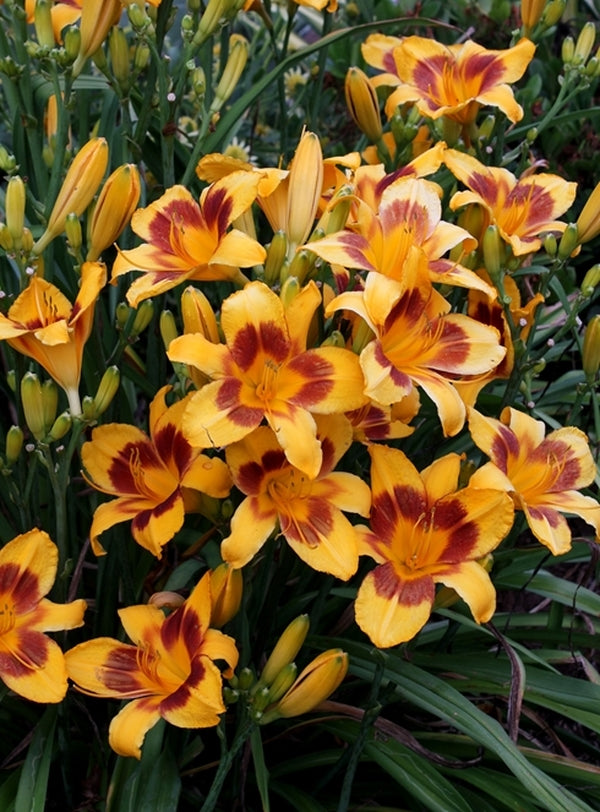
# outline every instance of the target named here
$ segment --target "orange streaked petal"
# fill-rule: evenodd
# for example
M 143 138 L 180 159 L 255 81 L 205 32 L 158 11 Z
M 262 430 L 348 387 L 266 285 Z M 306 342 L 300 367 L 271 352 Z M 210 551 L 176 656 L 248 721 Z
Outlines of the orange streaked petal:
M 434 576 L 434 580 L 443 582 L 446 586 L 455 590 L 468 606 L 474 618 L 477 623 L 484 623 L 490 620 L 496 609 L 496 593 L 492 582 L 485 568 L 476 561 L 464 561 L 444 570 L 438 576 Z
M 264 408 L 245 405 L 243 385 L 239 379 L 231 377 L 209 383 L 192 396 L 183 418 L 183 432 L 192 446 L 204 448 L 215 447 L 224 447 L 241 439 L 260 424 L 264 416 Z M 250 391 L 245 396 L 251 396 Z
M 112 720 L 109 727 L 109 743 L 111 747 L 118 755 L 141 759 L 141 748 L 146 734 L 160 719 L 159 705 L 161 697 L 144 697 L 128 703 Z
M 31 701 L 45 703 L 59 703 L 64 697 L 67 690 L 67 672 L 63 653 L 58 644 L 40 632 L 21 627 L 5 633 L 0 638 L 0 677 L 10 690 Z
M 280 516 L 281 530 L 290 546 L 302 560 L 315 570 L 328 573 L 344 581 L 348 580 L 356 571 L 358 564 L 358 548 L 354 528 L 344 516 L 328 502 L 318 498 L 297 499 L 290 503 L 289 512 Z
M 84 613 L 87 607 L 86 600 L 80 599 L 64 604 L 58 604 L 44 598 L 39 603 L 33 611 L 27 614 L 25 621 L 28 629 L 42 631 L 59 631 L 81 627 L 84 622 Z
M 219 721 L 219 715 L 226 710 L 222 697 L 222 681 L 220 671 L 208 657 L 198 656 L 193 660 L 191 673 L 184 683 L 175 691 L 162 699 L 159 708 L 160 715 L 168 722 L 178 727 L 194 729 L 216 726 Z
M 0 596 L 9 595 L 17 613 L 22 614 L 32 611 L 43 596 L 49 592 L 55 580 L 58 560 L 58 549 L 46 532 L 36 528 L 14 538 L 0 549 Z
M 275 529 L 277 522 L 277 511 L 270 499 L 265 496 L 248 496 L 237 508 L 231 520 L 231 534 L 221 542 L 221 557 L 237 570 L 249 562 L 260 549 Z

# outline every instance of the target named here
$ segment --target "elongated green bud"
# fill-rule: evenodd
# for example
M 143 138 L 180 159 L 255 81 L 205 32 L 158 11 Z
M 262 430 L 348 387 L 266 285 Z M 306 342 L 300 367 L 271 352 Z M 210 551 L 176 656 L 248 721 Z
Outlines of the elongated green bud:
M 286 628 L 276 644 L 261 673 L 259 681 L 267 686 L 271 685 L 280 671 L 295 659 L 306 638 L 310 626 L 308 615 L 304 614 L 294 619 Z
M 22 404 L 26 423 L 31 433 L 36 440 L 43 441 L 45 438 L 47 430 L 46 426 L 43 401 L 42 386 L 38 376 L 34 373 L 28 371 L 22 378 L 20 387 Z
M 21 247 L 25 222 L 25 212 L 26 196 L 25 185 L 22 178 L 18 175 L 11 177 L 7 185 L 5 207 L 6 205 L 6 225 L 11 236 L 13 245 L 17 249 Z
M 289 690 L 297 677 L 298 669 L 295 663 L 292 662 L 283 668 L 275 678 L 268 691 L 268 704 L 276 702 Z
M 65 411 L 56 418 L 47 436 L 48 441 L 57 441 L 63 438 L 67 434 L 71 427 L 72 423 L 72 418 L 69 411 Z
M 209 109 L 209 116 L 219 111 L 223 105 L 230 97 L 236 88 L 242 73 L 246 65 L 249 53 L 249 44 L 247 39 L 241 35 L 237 34 L 231 34 L 229 41 L 230 46 L 229 55 L 226 64 L 216 89 L 215 94 Z
M 583 341 L 582 356 L 582 366 L 588 382 L 593 382 L 597 376 L 600 365 L 600 313 L 591 318 L 586 328 Z
M 573 252 L 579 243 L 578 226 L 574 223 L 567 224 L 567 226 L 561 237 L 557 251 L 557 255 L 561 260 L 565 260 L 572 255 Z
M 105 370 L 97 391 L 93 401 L 95 419 L 105 412 L 114 398 L 118 390 L 120 382 L 120 374 L 118 366 L 112 365 Z
M 15 464 L 21 452 L 24 439 L 23 430 L 18 426 L 12 425 L 7 432 L 6 438 L 5 453 L 6 462 L 10 466 Z

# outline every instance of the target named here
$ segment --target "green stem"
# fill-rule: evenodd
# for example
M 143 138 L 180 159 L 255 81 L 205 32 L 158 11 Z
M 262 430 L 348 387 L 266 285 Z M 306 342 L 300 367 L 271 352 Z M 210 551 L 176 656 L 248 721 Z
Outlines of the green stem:
M 208 794 L 199 812 L 212 812 L 217 804 L 221 790 L 235 758 L 249 737 L 255 724 L 253 720 L 247 718 L 240 724 L 230 748 L 227 749 L 225 733 L 221 727 L 220 732 L 222 743 L 222 751 L 219 765 Z

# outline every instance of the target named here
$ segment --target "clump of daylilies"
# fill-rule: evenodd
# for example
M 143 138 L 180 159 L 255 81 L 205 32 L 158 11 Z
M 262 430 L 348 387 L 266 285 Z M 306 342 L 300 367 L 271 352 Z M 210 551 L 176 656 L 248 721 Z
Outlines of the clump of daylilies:
M 260 167 L 215 152 L 200 158 L 195 169 L 202 192 L 175 183 L 138 209 L 143 183 L 136 164 L 121 164 L 104 180 L 112 159 L 105 138 L 93 137 L 77 148 L 42 230 L 25 221 L 25 185 L 16 171 L 9 181 L 0 243 L 23 279 L 21 291 L 0 315 L 0 339 L 47 374 L 67 395 L 67 417 L 57 426 L 57 396 L 30 370 L 20 383 L 26 423 L 56 488 L 79 487 L 56 475 L 46 452 L 70 431 L 85 486 L 109 497 L 96 508 L 87 533 L 95 556 L 115 555 L 114 526 L 129 522 L 131 540 L 159 559 L 195 512 L 219 533 L 222 564 L 205 570 L 187 596 L 165 593 L 118 611 L 128 642 L 108 637 L 89 638 L 64 653 L 44 633 L 83 625 L 84 599 L 54 604 L 43 597 L 69 556 L 39 528 L 13 539 L 0 552 L 0 676 L 9 688 L 35 702 L 61 702 L 69 679 L 89 696 L 128 700 L 110 724 L 109 743 L 118 754 L 140 758 L 144 736 L 161 718 L 180 728 L 215 727 L 231 702 L 244 702 L 250 721 L 260 724 L 311 711 L 339 687 L 348 669 L 348 656 L 337 648 L 320 653 L 298 676 L 295 663 L 309 628 L 304 615 L 288 626 L 265 665 L 237 670 L 240 642 L 222 631 L 240 609 L 244 574 L 272 565 L 265 543 L 274 536 L 311 569 L 356 585 L 355 616 L 360 631 L 380 649 L 409 642 L 428 623 L 441 583 L 468 606 L 476 623 L 489 622 L 497 607 L 492 558 L 521 512 L 534 537 L 557 556 L 571 549 L 571 531 L 564 514 L 579 516 L 596 539 L 600 533 L 600 506 L 594 495 L 580 493 L 593 483 L 597 469 L 584 432 L 568 425 L 548 431 L 528 400 L 511 398 L 496 415 L 478 398 L 483 390 L 519 392 L 527 343 L 544 311 L 546 290 L 519 283 L 536 254 L 556 269 L 600 231 L 599 191 L 595 190 L 575 224 L 562 220 L 575 200 L 577 185 L 530 163 L 520 175 L 488 162 L 480 149 L 482 110 L 518 123 L 524 115 L 511 86 L 523 77 L 536 51 L 530 34 L 539 20 L 523 18 L 524 35 L 508 49 L 491 51 L 469 40 L 448 46 L 431 39 L 372 34 L 362 46 L 372 77 L 353 67 L 345 87 L 351 115 L 372 142 L 364 152 L 323 158 L 318 133 L 303 132 L 289 166 Z M 94 395 L 81 396 L 83 358 L 98 321 L 98 302 L 126 284 L 127 305 L 120 303 L 122 319 L 139 336 L 152 316 L 145 303 L 168 293 L 169 308 L 159 319 L 170 373 L 147 404 L 145 426 L 100 420 L 119 389 L 118 365 L 107 370 Z M 72 61 L 76 76 L 122 14 L 119 0 L 111 0 L 92 20 L 85 2 L 46 5 L 47 21 L 27 2 L 26 9 L 40 31 L 46 22 L 58 42 L 62 28 L 82 15 L 79 47 Z M 426 424 L 445 438 L 459 438 L 477 463 L 457 451 L 413 459 L 402 443 Z M 58 280 L 45 270 L 44 256 L 66 233 L 73 264 Z M 9 471 L 20 453 L 24 427 L 12 438 L 2 465 Z M 135 247 L 112 246 L 130 225 Z M 231 291 L 214 307 L 209 303 L 223 290 Z M 378 93 L 384 90 L 385 129 Z

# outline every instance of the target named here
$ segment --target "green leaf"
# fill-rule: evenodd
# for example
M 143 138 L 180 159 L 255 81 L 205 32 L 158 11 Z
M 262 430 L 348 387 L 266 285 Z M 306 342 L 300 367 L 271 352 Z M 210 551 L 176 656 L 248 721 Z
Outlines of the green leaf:
M 255 777 L 262 803 L 263 812 L 269 812 L 270 808 L 269 799 L 269 773 L 266 767 L 262 742 L 261 728 L 255 726 L 251 732 L 250 741 L 255 773 Z
M 14 808 L 16 812 L 43 812 L 47 807 L 47 788 L 49 772 L 53 754 L 54 737 L 57 717 L 57 706 L 51 705 L 45 711 L 36 728 L 21 771 L 18 789 Z

